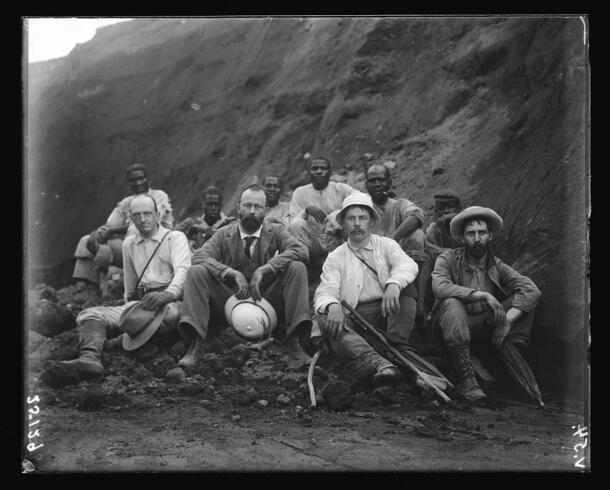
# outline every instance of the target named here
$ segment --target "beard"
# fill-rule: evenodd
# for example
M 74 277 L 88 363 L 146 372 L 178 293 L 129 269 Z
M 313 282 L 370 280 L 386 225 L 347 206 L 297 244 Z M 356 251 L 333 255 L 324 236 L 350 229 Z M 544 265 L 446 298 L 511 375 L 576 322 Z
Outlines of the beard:
M 256 231 L 260 227 L 262 223 L 262 219 L 254 216 L 244 216 L 246 217 L 241 217 L 240 221 L 244 229 L 250 233 Z
M 473 257 L 477 259 L 481 258 L 488 252 L 490 248 L 489 244 L 485 245 L 477 244 L 472 244 L 474 245 L 467 246 L 466 249 L 467 253 Z

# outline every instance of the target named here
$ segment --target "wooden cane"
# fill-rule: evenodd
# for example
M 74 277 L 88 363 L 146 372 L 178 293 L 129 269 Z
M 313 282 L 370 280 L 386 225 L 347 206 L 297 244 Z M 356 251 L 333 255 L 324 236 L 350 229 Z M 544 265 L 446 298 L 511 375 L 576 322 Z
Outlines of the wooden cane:
M 322 350 L 318 350 L 314 355 L 310 363 L 307 379 L 309 390 L 311 405 L 312 407 L 316 407 L 316 400 L 315 389 L 313 383 L 313 374 L 316 363 L 321 354 Z

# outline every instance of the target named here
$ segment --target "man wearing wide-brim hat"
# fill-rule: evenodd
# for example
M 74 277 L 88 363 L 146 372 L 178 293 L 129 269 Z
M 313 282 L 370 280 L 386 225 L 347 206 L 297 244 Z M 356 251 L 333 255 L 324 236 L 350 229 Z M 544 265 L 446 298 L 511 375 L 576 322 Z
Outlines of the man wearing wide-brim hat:
M 75 359 L 52 364 L 40 375 L 44 382 L 51 385 L 59 386 L 69 380 L 77 381 L 86 378 L 105 375 L 101 357 L 107 335 L 123 334 L 122 346 L 127 350 L 134 350 L 147 343 L 160 328 L 166 331 L 177 330 L 184 284 L 191 256 L 186 236 L 181 232 L 164 228 L 161 224 L 161 215 L 152 196 L 142 194 L 134 197 L 130 203 L 130 212 L 137 231 L 123 241 L 125 304 L 117 306 L 97 306 L 82 310 L 76 318 L 79 337 L 79 356 Z
M 355 309 L 360 315 L 383 331 L 388 341 L 393 344 L 406 344 L 411 332 L 415 311 L 410 304 L 411 298 L 404 294 L 405 288 L 415 280 L 419 268 L 394 239 L 370 233 L 380 219 L 369 194 L 355 192 L 344 199 L 337 219 L 346 233 L 347 241 L 330 253 L 323 265 L 321 282 L 314 295 L 314 307 L 317 314 L 311 337 L 322 336 L 328 340 L 334 353 L 346 359 L 358 359 L 369 365 L 375 373 L 373 380 L 375 385 L 393 382 L 399 377 L 396 366 L 376 352 L 353 328 L 352 320 L 347 318 L 341 304 L 343 300 Z
M 493 209 L 473 205 L 458 213 L 450 222 L 450 233 L 462 243 L 461 247 L 444 252 L 437 258 L 432 275 L 432 288 L 436 298 L 435 311 L 435 321 L 438 326 L 454 372 L 457 389 L 469 399 L 474 401 L 486 398 L 474 375 L 470 354 L 471 346 L 499 349 L 504 342 L 513 343 L 519 350 L 524 350 L 528 343 L 532 326 L 534 310 L 541 293 L 532 280 L 522 275 L 493 255 L 491 247 L 492 241 L 501 232 L 503 220 Z

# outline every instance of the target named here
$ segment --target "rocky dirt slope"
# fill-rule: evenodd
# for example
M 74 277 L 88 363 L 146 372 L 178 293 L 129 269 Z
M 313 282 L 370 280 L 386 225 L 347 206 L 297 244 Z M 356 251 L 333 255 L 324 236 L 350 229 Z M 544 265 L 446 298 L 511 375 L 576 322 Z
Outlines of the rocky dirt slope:
M 322 154 L 357 175 L 369 161 L 395 161 L 395 190 L 431 211 L 433 190 L 450 186 L 462 194 L 466 203 L 491 206 L 505 218 L 505 229 L 497 241 L 497 253 L 536 281 L 544 295 L 538 310 L 532 352 L 542 382 L 582 396 L 584 356 L 586 224 L 585 122 L 586 60 L 582 21 L 577 18 L 284 18 L 245 19 L 141 19 L 101 29 L 93 40 L 79 46 L 61 63 L 30 83 L 28 114 L 28 252 L 33 284 L 44 280 L 56 286 L 64 286 L 70 275 L 70 259 L 79 236 L 104 220 L 115 202 L 128 192 L 123 173 L 125 165 L 137 160 L 149 165 L 154 186 L 165 189 L 173 200 L 176 217 L 195 211 L 199 191 L 215 182 L 227 196 L 227 209 L 234 204 L 237 188 L 274 170 L 292 184 L 301 178 L 305 153 Z

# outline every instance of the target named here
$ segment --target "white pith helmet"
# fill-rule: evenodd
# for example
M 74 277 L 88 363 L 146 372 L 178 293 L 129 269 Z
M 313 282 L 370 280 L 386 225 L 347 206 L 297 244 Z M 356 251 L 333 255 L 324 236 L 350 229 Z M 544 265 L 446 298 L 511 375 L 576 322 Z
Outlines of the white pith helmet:
M 257 302 L 250 298 L 239 300 L 233 294 L 225 304 L 224 311 L 227 322 L 236 330 L 238 334 L 244 337 L 253 339 L 266 337 L 270 335 L 277 325 L 278 318 L 273 306 L 264 298 Z

